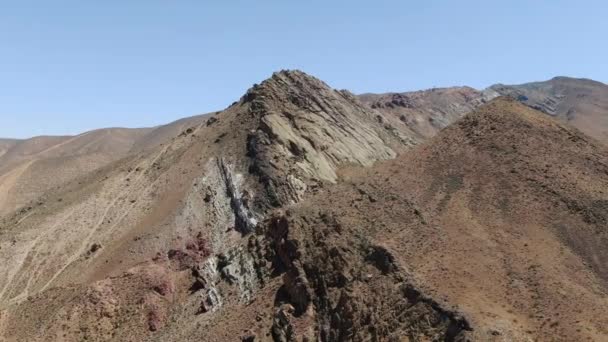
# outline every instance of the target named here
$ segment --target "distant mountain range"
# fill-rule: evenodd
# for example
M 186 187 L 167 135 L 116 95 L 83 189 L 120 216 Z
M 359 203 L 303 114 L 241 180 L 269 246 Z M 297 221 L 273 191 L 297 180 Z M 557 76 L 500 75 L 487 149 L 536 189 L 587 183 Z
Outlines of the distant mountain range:
M 486 102 L 498 96 L 510 96 L 527 105 L 570 124 L 587 134 L 603 142 L 608 143 L 608 86 L 596 81 L 564 77 L 557 77 L 548 81 L 528 83 L 520 85 L 508 85 L 498 84 L 481 91 L 468 87 L 439 88 L 422 91 L 399 93 L 375 94 L 365 94 L 358 96 L 362 101 L 372 107 L 384 113 L 398 117 L 416 132 L 423 136 L 428 137 L 432 136 L 452 122 Z

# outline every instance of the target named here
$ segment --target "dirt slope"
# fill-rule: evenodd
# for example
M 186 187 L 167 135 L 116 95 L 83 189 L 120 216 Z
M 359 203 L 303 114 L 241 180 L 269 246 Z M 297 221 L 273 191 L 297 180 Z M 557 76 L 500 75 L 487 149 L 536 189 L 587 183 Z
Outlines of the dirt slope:
M 18 140 L 14 139 L 0 139 L 0 157 L 6 153 L 9 149 L 17 143 L 18 143 Z
M 37 198 L 46 191 L 93 170 L 115 159 L 125 155 L 130 148 L 133 140 L 142 135 L 145 131 L 133 130 L 109 129 L 90 132 L 74 137 L 39 137 L 17 142 L 0 157 L 0 204 L 0 214 L 5 214 L 14 210 Z
M 134 152 L 139 152 L 151 149 L 178 137 L 178 135 L 190 128 L 194 128 L 204 122 L 211 114 L 205 114 L 184 118 L 167 124 L 152 128 L 149 132 L 134 142 L 131 151 Z
M 33 201 L 45 193 L 72 180 L 82 176 L 133 153 L 149 149 L 178 136 L 183 131 L 204 121 L 204 115 L 180 120 L 173 123 L 155 128 L 131 129 L 114 128 L 98 130 L 84 133 L 77 136 L 51 137 L 39 137 L 23 140 L 0 140 L 0 217 L 24 206 L 31 206 Z

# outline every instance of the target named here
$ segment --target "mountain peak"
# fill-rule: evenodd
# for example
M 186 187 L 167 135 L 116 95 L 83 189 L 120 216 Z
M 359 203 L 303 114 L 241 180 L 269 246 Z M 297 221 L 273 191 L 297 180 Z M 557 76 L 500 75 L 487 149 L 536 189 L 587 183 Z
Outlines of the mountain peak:
M 326 83 L 306 73 L 299 70 L 281 70 L 273 73 L 271 76 L 263 81 L 259 84 L 255 84 L 248 90 L 243 98 L 244 102 L 250 102 L 259 97 L 273 97 L 280 93 L 309 93 L 321 91 L 327 92 L 332 90 Z
M 607 86 L 603 83 L 592 79 L 586 78 L 581 78 L 566 76 L 556 76 L 547 82 L 570 82 L 585 83 L 597 85 L 602 85 Z
M 248 153 L 253 159 L 253 168 L 263 181 L 267 192 L 271 192 L 272 204 L 298 202 L 308 185 L 322 182 L 335 182 L 337 178 L 336 170 L 340 164 L 370 165 L 377 160 L 393 158 L 396 154 L 391 145 L 410 145 L 414 143 L 406 136 L 400 135 L 398 131 L 382 121 L 378 114 L 363 105 L 350 92 L 334 90 L 322 81 L 299 70 L 284 70 L 274 73 L 271 77 L 249 89 L 235 108 L 237 116 L 255 122 L 254 126 L 249 127 L 250 133 L 248 137 Z

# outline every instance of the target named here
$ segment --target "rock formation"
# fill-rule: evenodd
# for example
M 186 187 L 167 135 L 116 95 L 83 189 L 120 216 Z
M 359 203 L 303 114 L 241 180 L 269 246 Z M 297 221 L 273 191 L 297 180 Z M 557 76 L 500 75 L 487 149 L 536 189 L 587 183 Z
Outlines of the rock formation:
M 426 111 L 439 122 L 432 130 L 388 115 L 384 108 L 413 109 L 430 94 L 374 100 L 372 106 L 346 91 L 338 91 L 301 71 L 281 71 L 254 87 L 230 107 L 203 119 L 164 143 L 126 156 L 64 183 L 29 205 L 0 218 L 0 317 L 0 340 L 12 341 L 326 341 L 409 340 L 481 341 L 605 339 L 606 335 L 606 238 L 608 173 L 605 147 L 583 134 L 517 102 L 500 98 L 481 106 L 486 96 L 467 89 L 441 91 L 463 101 L 444 112 L 435 107 Z M 479 107 L 425 143 L 428 136 L 474 107 Z M 0 142 L 0 148 L 10 149 L 14 142 Z

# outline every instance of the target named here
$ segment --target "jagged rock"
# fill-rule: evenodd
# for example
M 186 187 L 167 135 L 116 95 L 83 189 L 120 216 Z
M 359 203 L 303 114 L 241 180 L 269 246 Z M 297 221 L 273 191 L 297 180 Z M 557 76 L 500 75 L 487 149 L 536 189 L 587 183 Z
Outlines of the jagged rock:
M 211 117 L 206 121 L 206 125 L 209 126 L 211 126 L 212 125 L 218 121 L 218 118 L 214 116 L 212 117 Z
M 373 94 L 363 94 L 358 97 L 364 104 L 379 111 L 381 120 L 391 125 L 397 132 L 405 135 L 405 139 L 415 142 L 435 135 L 442 129 L 492 98 L 486 93 L 467 87 L 455 87 L 451 88 L 436 88 L 428 90 L 403 93 Z
M 365 240 L 357 241 L 358 234 L 350 230 L 345 231 L 337 218 L 323 211 L 313 214 L 309 213 L 305 216 L 283 215 L 269 221 L 268 235 L 284 269 L 283 288 L 289 302 L 278 306 L 273 325 L 273 337 L 279 341 L 291 341 L 301 337 L 295 329 L 292 321 L 298 317 L 315 317 L 307 322 L 309 328 L 318 332 L 316 339 L 323 341 L 365 341 L 373 338 L 388 339 L 406 335 L 415 340 L 422 338 L 437 340 L 464 340 L 471 327 L 467 320 L 457 313 L 446 309 L 417 290 L 410 276 L 396 265 L 390 252 L 378 246 L 368 246 Z M 391 298 L 389 303 L 380 298 Z M 344 234 L 349 234 L 350 238 L 345 238 Z
M 238 287 L 240 295 L 240 299 L 244 302 L 249 302 L 258 286 L 259 281 L 255 267 L 255 262 L 253 257 L 248 251 L 243 248 L 237 248 L 229 251 L 227 255 L 218 263 L 218 268 L 222 278 L 231 284 Z
M 218 167 L 221 171 L 221 174 L 224 181 L 226 190 L 230 199 L 235 218 L 235 228 L 243 234 L 251 233 L 255 228 L 257 224 L 257 220 L 251 211 L 247 206 L 247 201 L 241 192 L 239 184 L 240 182 L 239 175 L 235 176 L 227 163 L 221 158 L 218 161 Z
M 222 300 L 216 288 L 209 288 L 203 295 L 203 300 L 200 306 L 199 313 L 207 313 L 216 311 L 222 304 Z
M 297 336 L 296 336 L 293 325 L 291 323 L 292 315 L 294 311 L 293 305 L 285 304 L 278 308 L 276 312 L 273 320 L 272 333 L 274 341 L 281 342 L 289 342 L 296 341 Z
M 350 164 L 368 166 L 377 160 L 393 158 L 397 153 L 389 146 L 393 144 L 402 145 L 402 140 L 386 133 L 375 121 L 376 114 L 359 103 L 352 94 L 333 90 L 321 81 L 297 71 L 286 71 L 273 74 L 272 78 L 251 89 L 243 100 L 248 104 L 251 115 L 259 118 L 259 125 L 248 137 L 248 155 L 252 159 L 251 172 L 257 175 L 264 186 L 268 203 L 276 208 L 281 205 L 298 202 L 302 197 L 308 184 L 315 184 L 321 181 L 334 182 L 338 179 L 336 171 L 339 165 Z

